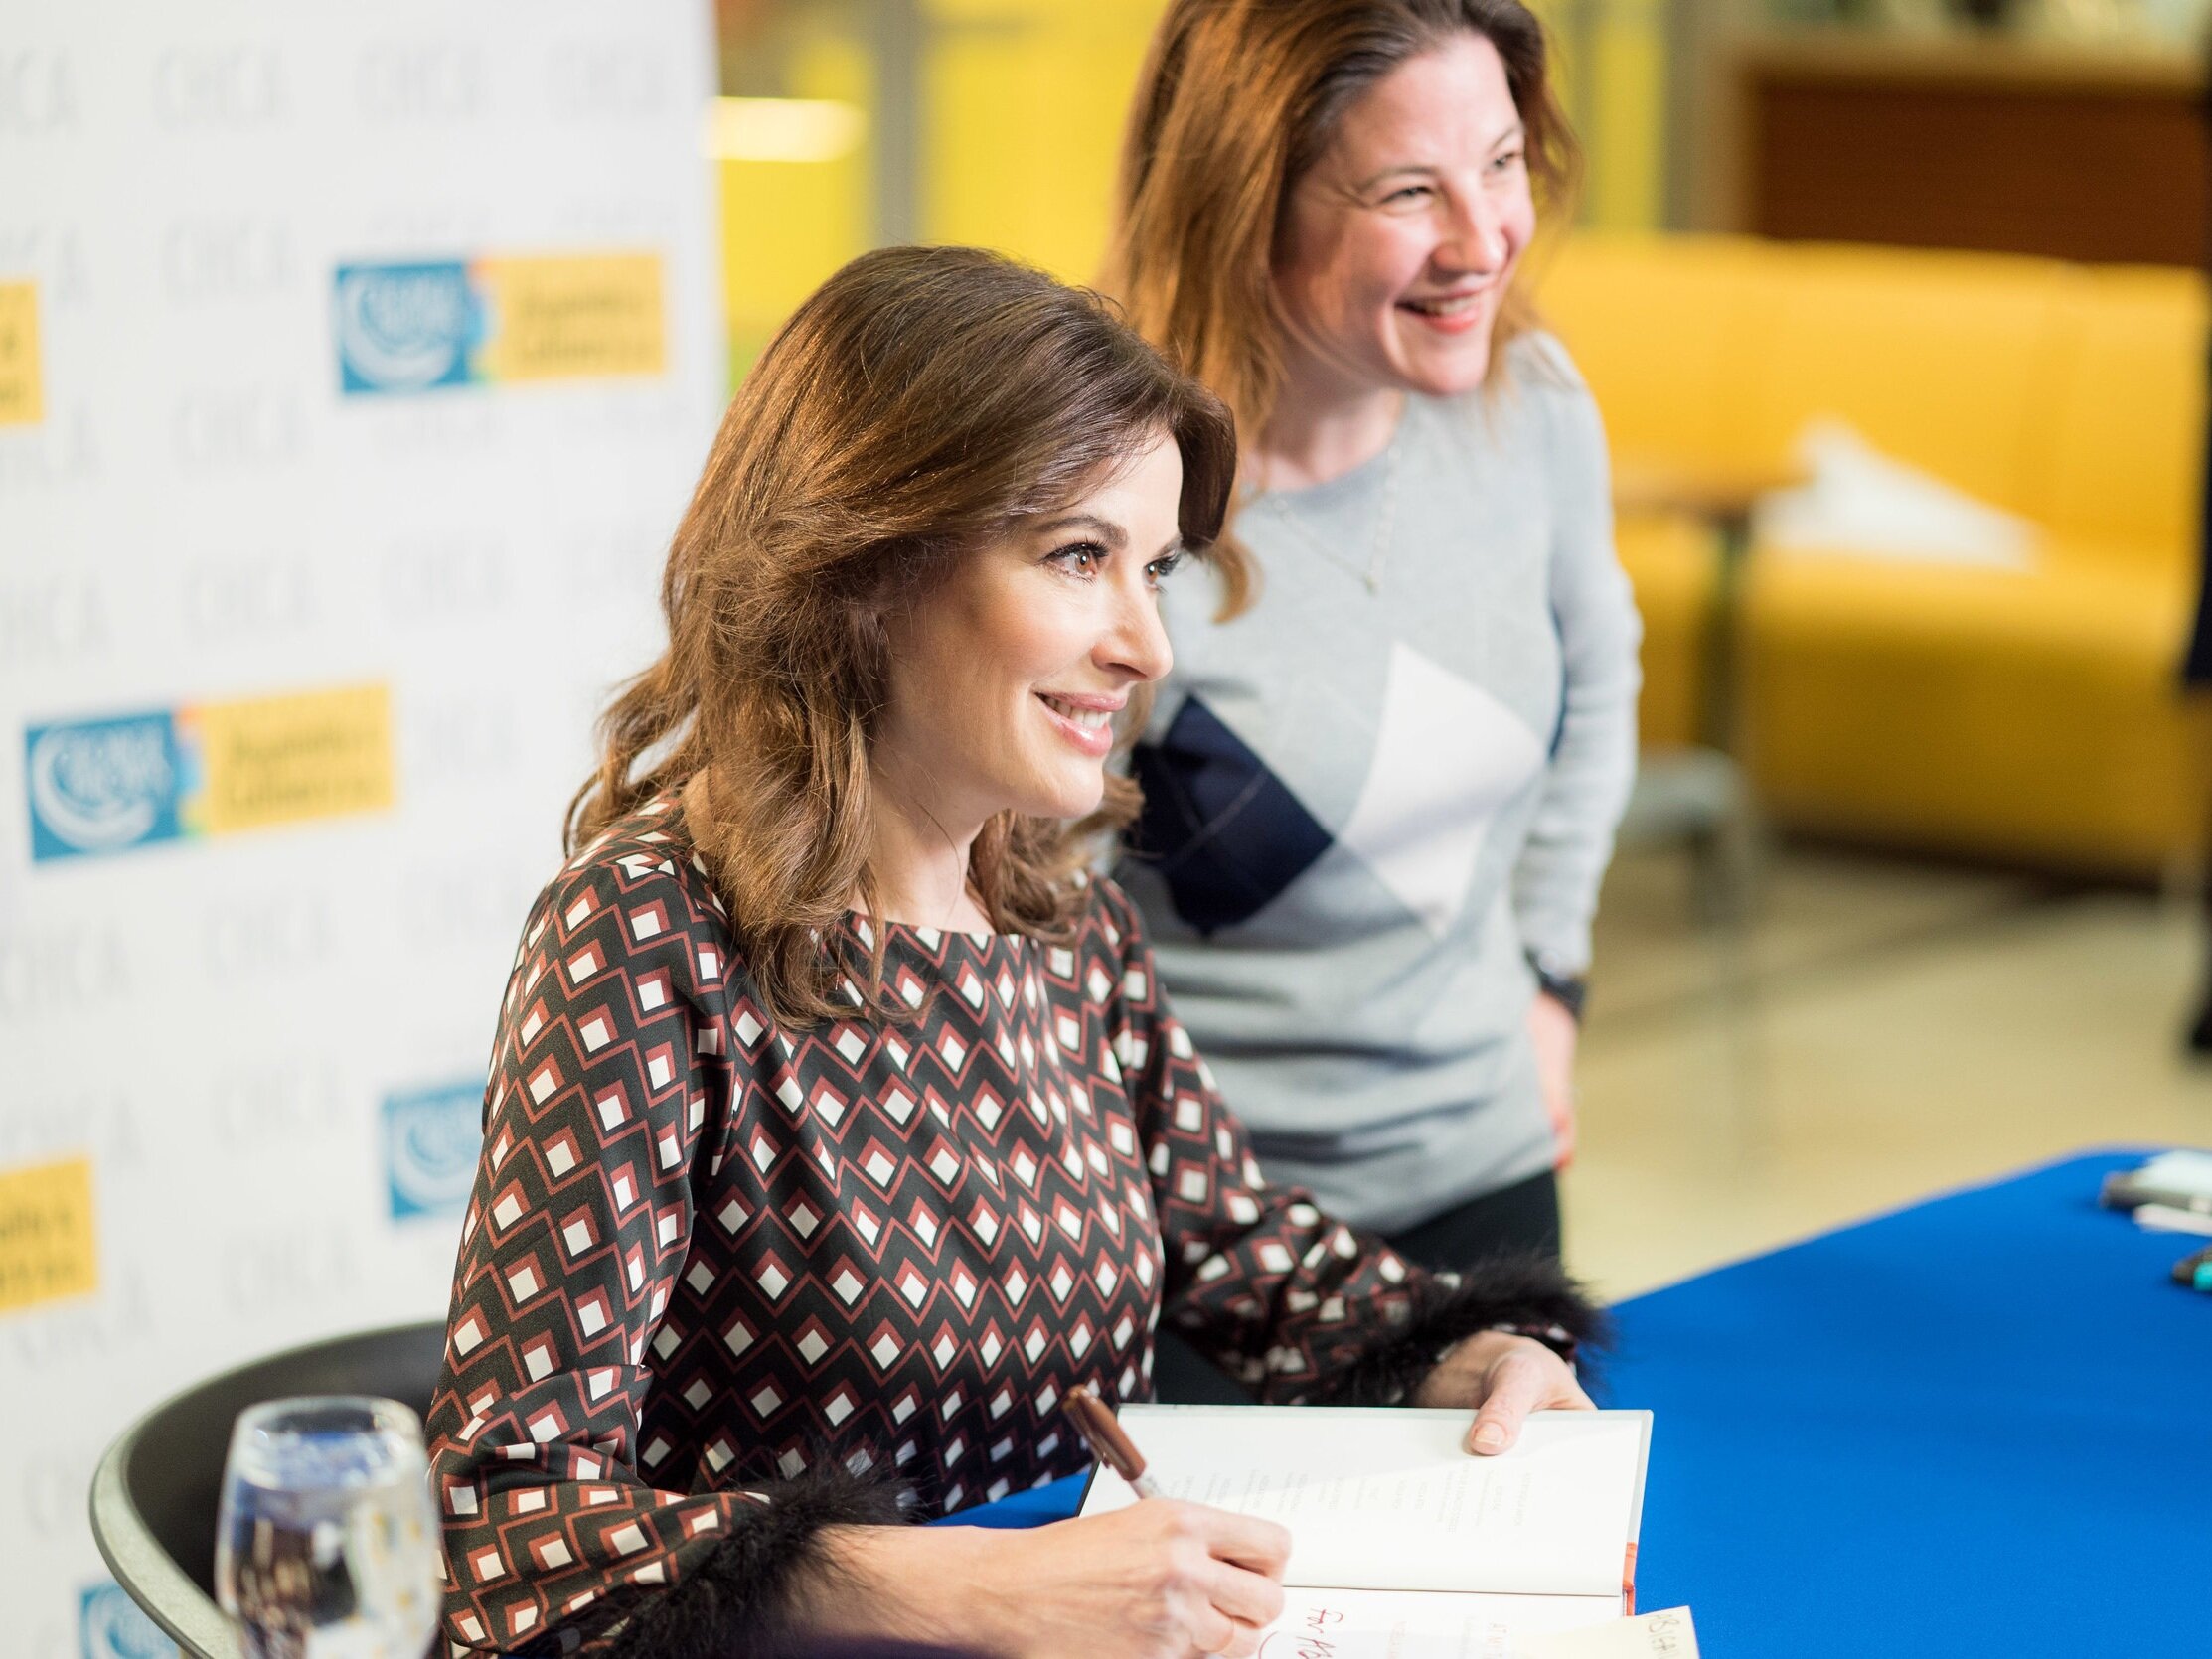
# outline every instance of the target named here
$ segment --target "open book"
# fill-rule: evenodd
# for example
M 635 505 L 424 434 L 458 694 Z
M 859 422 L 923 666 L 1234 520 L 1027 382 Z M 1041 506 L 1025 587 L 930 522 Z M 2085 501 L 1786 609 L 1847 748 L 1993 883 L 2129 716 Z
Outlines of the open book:
M 1324 1652 L 1338 1659 L 1425 1654 L 1503 1659 L 1515 1634 L 1567 1629 L 1618 1619 L 1634 1610 L 1634 1567 L 1652 1417 L 1648 1411 L 1542 1412 L 1531 1415 L 1512 1450 L 1481 1458 L 1462 1449 L 1472 1414 L 1464 1410 L 1125 1406 L 1117 1414 L 1164 1494 L 1276 1521 L 1292 1532 L 1284 1616 L 1262 1643 L 1262 1659 Z M 1101 1466 L 1086 1491 L 1081 1514 L 1099 1514 L 1139 1501 L 1119 1476 Z

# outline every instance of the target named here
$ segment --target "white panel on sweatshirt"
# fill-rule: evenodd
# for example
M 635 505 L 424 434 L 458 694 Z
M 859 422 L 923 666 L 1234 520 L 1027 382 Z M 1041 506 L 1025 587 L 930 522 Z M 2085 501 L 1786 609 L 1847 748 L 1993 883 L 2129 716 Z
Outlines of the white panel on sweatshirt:
M 1544 750 L 1526 724 L 1496 696 L 1399 642 L 1392 654 L 1372 763 L 1355 808 L 1338 838 L 1439 938 L 1457 919 L 1490 827 L 1499 809 L 1526 784 L 1544 762 Z

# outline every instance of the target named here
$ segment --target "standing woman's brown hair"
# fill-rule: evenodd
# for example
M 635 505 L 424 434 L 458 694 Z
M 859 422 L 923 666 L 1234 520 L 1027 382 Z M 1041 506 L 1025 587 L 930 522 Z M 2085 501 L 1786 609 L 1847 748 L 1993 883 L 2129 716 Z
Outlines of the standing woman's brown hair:
M 1463 31 L 1482 35 L 1498 52 L 1526 131 L 1528 165 L 1539 211 L 1550 219 L 1566 211 L 1579 169 L 1579 151 L 1550 87 L 1541 24 L 1518 0 L 1171 0 L 1140 84 L 1126 139 L 1105 287 L 1123 301 L 1132 324 L 1227 402 L 1247 444 L 1265 428 L 1280 386 L 1280 323 L 1271 271 L 1289 193 L 1323 152 L 1346 107 L 1393 70 Z M 1499 347 L 1530 323 L 1526 298 L 1515 294 L 1499 320 Z M 1227 581 L 1232 607 L 1244 590 Z
M 833 276 L 785 323 L 731 403 L 672 546 L 662 588 L 670 649 L 621 692 L 601 721 L 602 759 L 569 810 L 570 853 L 649 797 L 681 784 L 690 831 L 726 905 L 758 992 L 779 1021 L 800 1024 L 853 1010 L 830 999 L 851 963 L 847 912 L 872 909 L 870 745 L 887 697 L 887 618 L 965 555 L 1026 517 L 1058 509 L 1165 431 L 1184 462 L 1179 527 L 1186 550 L 1207 550 L 1222 523 L 1236 465 L 1234 431 L 1222 405 L 1120 323 L 1098 297 L 977 249 L 899 247 L 863 255 Z M 1073 880 L 1089 830 L 1124 824 L 1136 808 L 1134 787 L 1111 774 L 1104 808 L 1088 826 L 1000 815 L 975 840 L 970 879 L 998 930 L 1048 935 L 1066 925 L 1082 898 Z M 867 967 L 872 1001 L 881 1004 L 879 929 Z

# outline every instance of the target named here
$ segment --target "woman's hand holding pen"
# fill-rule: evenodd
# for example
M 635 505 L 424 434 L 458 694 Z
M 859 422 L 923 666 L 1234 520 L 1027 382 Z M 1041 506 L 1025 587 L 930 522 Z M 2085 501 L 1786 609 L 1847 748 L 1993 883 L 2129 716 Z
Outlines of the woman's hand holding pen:
M 1062 1525 L 1084 1529 L 1083 1548 L 1121 1557 L 1104 1581 L 1087 1574 L 1076 1593 L 1104 1603 L 1085 1615 L 1123 1633 L 1128 1646 L 1103 1650 L 1170 1659 L 1195 1654 L 1249 1655 L 1256 1650 L 1261 1632 L 1281 1614 L 1281 1579 L 1291 1543 L 1288 1532 L 1276 1524 L 1164 1498 L 1140 1449 L 1092 1386 L 1078 1383 L 1062 1399 L 1066 1419 L 1099 1458 L 1143 1500 L 1130 1508 Z M 1117 1523 L 1118 1530 L 1100 1531 L 1101 1523 Z
M 1027 1531 L 874 1527 L 838 1529 L 832 1549 L 838 1571 L 806 1599 L 804 1621 L 818 1632 L 848 1635 L 899 1635 L 999 1659 L 1188 1659 L 1217 1653 L 1241 1659 L 1256 1652 L 1261 1631 L 1281 1613 L 1290 1534 L 1274 1523 L 1165 1498 Z
M 1570 1365 L 1554 1351 L 1530 1337 L 1490 1330 L 1467 1338 L 1450 1348 L 1415 1393 L 1411 1404 L 1430 1408 L 1478 1407 L 1466 1440 L 1467 1450 L 1479 1454 L 1495 1454 L 1512 1446 L 1529 1412 L 1551 1408 L 1594 1409 L 1594 1403 L 1581 1388 Z
M 838 1635 L 897 1635 L 998 1659 L 1187 1659 L 1218 1654 L 1237 1659 L 1256 1653 L 1261 1633 L 1280 1615 L 1291 1534 L 1276 1523 L 1157 1496 L 1140 1453 L 1094 1392 L 1079 1384 L 1064 1399 L 1069 1422 L 1145 1500 L 1114 1511 L 1025 1531 L 955 1528 L 851 1527 L 828 1529 L 832 1571 L 801 1589 L 800 1618 L 810 1628 Z
M 1021 1533 L 1001 1534 L 1009 1546 L 1003 1578 L 994 1578 L 1002 1599 L 1004 1642 L 990 1651 L 1044 1659 L 1079 1653 L 1097 1659 L 1183 1659 L 1219 1653 L 1241 1659 L 1256 1652 L 1261 1632 L 1280 1615 L 1283 1603 L 1282 1576 L 1291 1546 L 1290 1533 L 1275 1523 L 1164 1498 Z

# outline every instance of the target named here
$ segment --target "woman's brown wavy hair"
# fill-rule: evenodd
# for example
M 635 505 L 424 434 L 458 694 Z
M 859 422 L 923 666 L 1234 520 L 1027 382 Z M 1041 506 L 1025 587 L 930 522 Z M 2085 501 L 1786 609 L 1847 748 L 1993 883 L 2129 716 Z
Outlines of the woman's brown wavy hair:
M 1126 133 L 1104 286 L 1121 301 L 1133 326 L 1225 400 L 1248 445 L 1264 431 L 1280 391 L 1283 327 L 1272 276 L 1292 191 L 1326 150 L 1340 119 L 1362 93 L 1400 65 L 1468 31 L 1483 36 L 1497 49 L 1527 137 L 1526 152 L 1541 225 L 1568 215 L 1580 166 L 1579 149 L 1550 86 L 1543 27 L 1520 0 L 1171 0 L 1152 46 Z M 1516 280 L 1496 325 L 1501 347 L 1534 320 L 1523 284 Z M 1247 596 L 1232 565 L 1224 582 L 1224 613 L 1233 614 Z
M 862 980 L 868 1004 L 887 1015 L 880 928 L 864 950 L 848 914 L 876 912 L 877 885 L 867 863 L 873 809 L 869 754 L 888 696 L 886 616 L 1027 516 L 1063 510 L 1166 432 L 1179 447 L 1185 474 L 1178 521 L 1184 547 L 1212 550 L 1235 479 L 1235 428 L 1224 405 L 1126 327 L 1101 298 L 978 249 L 898 247 L 862 255 L 829 279 L 785 323 L 731 402 L 671 547 L 662 591 L 669 650 L 619 692 L 600 721 L 601 761 L 569 806 L 565 842 L 571 855 L 649 797 L 680 788 L 689 830 L 725 906 L 762 1003 L 777 1022 L 797 1025 L 856 1012 L 840 981 Z M 1083 901 L 1078 875 L 1092 834 L 1127 823 L 1137 808 L 1136 788 L 1111 770 L 1101 810 L 1079 825 L 1002 814 L 976 839 L 970 881 L 994 928 L 1043 937 L 1063 935 Z M 1133 699 L 1124 734 L 1141 729 L 1143 699 Z

